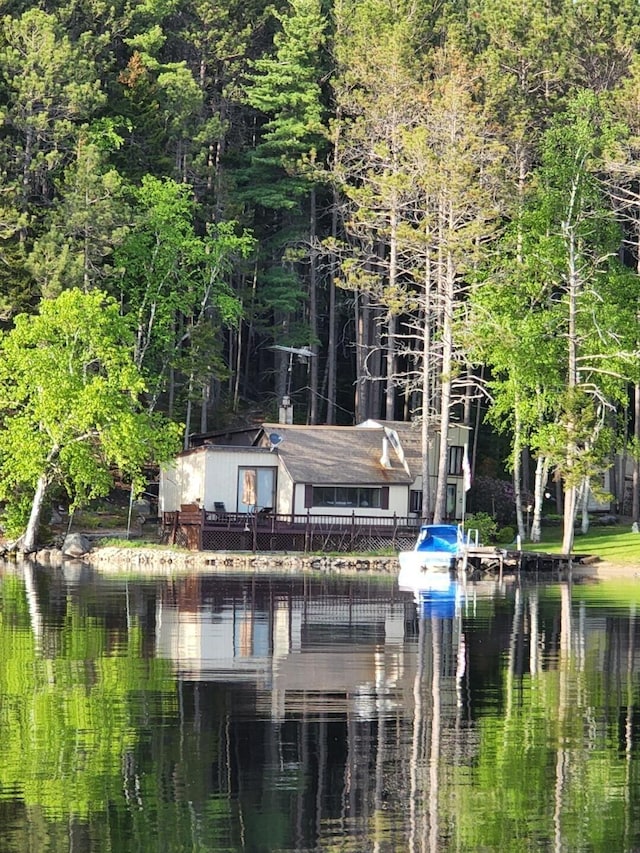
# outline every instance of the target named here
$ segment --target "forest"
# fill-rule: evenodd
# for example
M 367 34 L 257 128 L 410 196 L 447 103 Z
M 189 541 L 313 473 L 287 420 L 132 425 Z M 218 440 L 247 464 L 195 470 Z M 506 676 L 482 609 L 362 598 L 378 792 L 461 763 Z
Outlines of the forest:
M 275 419 L 281 398 L 291 396 L 297 423 L 351 424 L 373 417 L 421 422 L 426 457 L 434 430 L 445 436 L 452 420 L 474 426 L 473 473 L 495 473 L 478 448 L 487 432 L 496 436 L 504 455 L 492 464 L 513 481 L 518 530 L 537 539 L 544 492 L 553 481 L 562 485 L 567 552 L 575 518 L 617 454 L 636 460 L 640 454 L 640 22 L 636 0 L 332 0 L 220 0 L 215 5 L 202 0 L 50 0 L 41 4 L 6 2 L 0 32 L 0 499 L 9 499 L 14 527 L 28 519 L 34 495 L 60 482 L 78 502 L 104 491 L 113 466 L 135 480 L 149 456 L 164 458 L 191 435 L 262 418 Z M 424 518 L 442 516 L 446 484 L 446 446 L 438 458 L 438 486 L 423 496 Z M 637 461 L 628 515 L 640 517 Z M 532 528 L 526 531 L 522 505 L 534 505 Z M 278 346 L 311 351 L 300 360 Z

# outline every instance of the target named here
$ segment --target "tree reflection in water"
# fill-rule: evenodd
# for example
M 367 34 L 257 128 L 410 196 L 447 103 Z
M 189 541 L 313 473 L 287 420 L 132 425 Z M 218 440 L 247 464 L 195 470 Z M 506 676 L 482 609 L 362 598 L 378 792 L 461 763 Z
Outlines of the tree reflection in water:
M 28 565 L 5 568 L 0 589 L 0 749 L 0 850 L 15 851 L 288 850 L 472 851 L 483 850 L 632 850 L 640 845 L 635 591 L 634 585 L 506 582 L 467 584 L 449 603 L 425 601 L 419 607 L 389 579 L 263 575 L 189 577 L 141 581 L 99 576 L 85 570 L 71 580 L 68 571 Z

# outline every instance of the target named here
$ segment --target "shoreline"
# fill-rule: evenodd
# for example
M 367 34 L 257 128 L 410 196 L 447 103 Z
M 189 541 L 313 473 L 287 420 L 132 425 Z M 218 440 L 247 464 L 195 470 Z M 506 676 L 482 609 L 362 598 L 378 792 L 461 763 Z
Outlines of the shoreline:
M 63 556 L 61 552 L 41 551 L 34 556 L 37 561 L 45 565 L 56 565 L 62 561 L 81 562 L 102 573 L 142 573 L 152 575 L 169 575 L 177 573 L 214 571 L 266 573 L 270 572 L 293 573 L 312 573 L 395 576 L 399 570 L 398 558 L 392 556 L 324 555 L 308 555 L 293 553 L 220 552 L 216 551 L 177 551 L 155 547 L 120 547 L 111 545 L 97 548 L 75 558 Z
M 138 546 L 120 547 L 116 545 L 97 546 L 87 553 L 75 557 L 65 556 L 56 549 L 39 551 L 30 558 L 44 565 L 58 566 L 65 562 L 81 562 L 104 574 L 125 573 L 140 573 L 152 575 L 169 575 L 179 573 L 215 571 L 269 573 L 319 573 L 345 575 L 370 575 L 395 576 L 399 571 L 399 562 L 396 556 L 354 555 L 309 555 L 279 552 L 269 553 L 203 551 L 182 551 L 142 544 Z M 572 565 L 572 577 L 597 580 L 616 579 L 633 581 L 640 579 L 640 566 L 613 562 L 594 556 Z

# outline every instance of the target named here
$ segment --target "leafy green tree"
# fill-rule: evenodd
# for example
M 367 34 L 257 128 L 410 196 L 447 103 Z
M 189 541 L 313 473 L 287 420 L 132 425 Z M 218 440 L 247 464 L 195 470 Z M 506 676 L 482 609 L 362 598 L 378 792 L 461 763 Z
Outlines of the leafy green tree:
M 114 470 L 132 479 L 134 489 L 146 464 L 166 460 L 175 452 L 179 427 L 142 411 L 140 399 L 145 387 L 133 360 L 134 340 L 116 302 L 98 290 L 85 294 L 75 288 L 63 292 L 54 300 L 42 300 L 36 316 L 18 315 L 12 329 L 0 337 L 0 496 L 7 504 L 13 533 L 25 531 L 20 547 L 27 553 L 35 550 L 42 511 L 48 491 L 55 483 L 65 486 L 74 507 L 96 496 L 106 495 L 112 485 Z
M 620 232 L 599 179 L 601 155 L 617 133 L 593 96 L 584 92 L 573 101 L 566 113 L 556 118 L 544 138 L 543 159 L 522 220 L 502 246 L 502 252 L 490 276 L 475 294 L 477 328 L 498 382 L 494 387 L 500 410 L 512 409 L 511 425 L 517 438 L 514 457 L 522 441 L 529 441 L 538 459 L 546 457 L 564 483 L 565 496 L 563 552 L 570 553 L 579 495 L 588 495 L 589 481 L 606 467 L 610 442 L 605 439 L 609 413 L 624 402 L 628 378 L 636 374 L 635 315 L 637 280 L 619 262 Z
M 126 312 L 130 314 L 135 328 L 134 360 L 147 382 L 147 401 L 150 409 L 154 409 L 161 394 L 168 390 L 173 369 L 184 364 L 185 355 L 194 336 L 194 329 L 208 325 L 217 332 L 223 327 L 235 324 L 240 317 L 241 306 L 230 285 L 230 279 L 236 262 L 249 255 L 254 245 L 251 235 L 236 228 L 235 223 L 223 222 L 210 226 L 205 236 L 197 236 L 194 225 L 194 203 L 191 187 L 168 180 L 162 181 L 146 175 L 135 195 L 137 216 L 129 234 L 115 254 L 115 262 L 122 271 L 120 296 Z M 222 360 L 204 353 L 206 360 L 197 363 L 192 359 L 198 348 L 190 351 L 188 376 L 199 372 L 203 382 L 226 373 Z
M 41 208 L 50 201 L 51 182 L 69 160 L 79 126 L 87 121 L 105 102 L 92 58 L 90 34 L 86 34 L 80 42 L 72 43 L 54 16 L 38 9 L 30 9 L 18 18 L 4 17 L 3 22 L 3 43 L 0 49 L 0 75 L 6 94 L 6 104 L 3 109 L 4 128 L 2 150 L 9 186 L 16 195 L 17 206 L 24 213 L 36 205 Z
M 146 173 L 161 175 L 170 174 L 178 180 L 187 181 L 189 177 L 188 167 L 191 138 L 196 134 L 203 98 L 203 92 L 186 62 L 162 59 L 166 36 L 161 23 L 157 21 L 141 31 L 130 36 L 126 41 L 132 52 L 126 67 L 118 76 L 122 97 L 117 104 L 130 129 L 122 149 L 122 172 L 126 169 L 133 180 L 139 180 Z

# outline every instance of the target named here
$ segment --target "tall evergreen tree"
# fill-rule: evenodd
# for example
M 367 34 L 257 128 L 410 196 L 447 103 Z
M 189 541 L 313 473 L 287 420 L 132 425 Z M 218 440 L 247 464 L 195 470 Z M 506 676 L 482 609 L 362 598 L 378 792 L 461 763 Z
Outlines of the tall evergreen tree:
M 319 339 L 318 316 L 319 287 L 318 282 L 317 186 L 320 176 L 326 143 L 325 111 L 321 83 L 324 71 L 327 22 L 319 0 L 292 0 L 285 11 L 274 13 L 279 27 L 273 38 L 273 55 L 259 57 L 253 64 L 246 88 L 246 100 L 259 113 L 259 141 L 250 155 L 250 165 L 244 176 L 246 187 L 243 194 L 264 211 L 270 234 L 269 245 L 271 256 L 264 258 L 266 273 L 262 280 L 260 298 L 264 308 L 273 312 L 273 334 L 278 343 L 310 345 L 316 354 Z M 311 359 L 309 418 L 314 423 L 318 418 L 318 370 L 317 357 Z M 279 377 L 279 397 L 284 393 L 284 374 L 288 359 L 280 354 Z M 299 315 L 300 289 L 306 296 L 306 311 L 304 317 Z M 291 289 L 288 306 L 282 302 L 285 281 Z M 269 292 L 277 280 L 279 293 Z
M 345 227 L 348 235 L 343 272 L 343 285 L 362 294 L 356 304 L 356 420 L 382 416 L 391 419 L 396 415 L 397 324 L 404 300 L 400 297 L 402 274 L 399 252 L 399 229 L 415 199 L 415 190 L 411 185 L 404 161 L 404 135 L 422 121 L 419 65 L 414 40 L 417 12 L 413 4 L 396 4 L 380 0 L 364 3 L 345 2 L 336 3 L 335 53 L 338 66 L 334 89 L 340 121 L 334 132 L 340 136 L 336 148 L 335 176 L 349 204 L 345 213 Z M 374 405 L 378 395 L 372 392 L 371 383 L 384 389 L 384 408 Z

